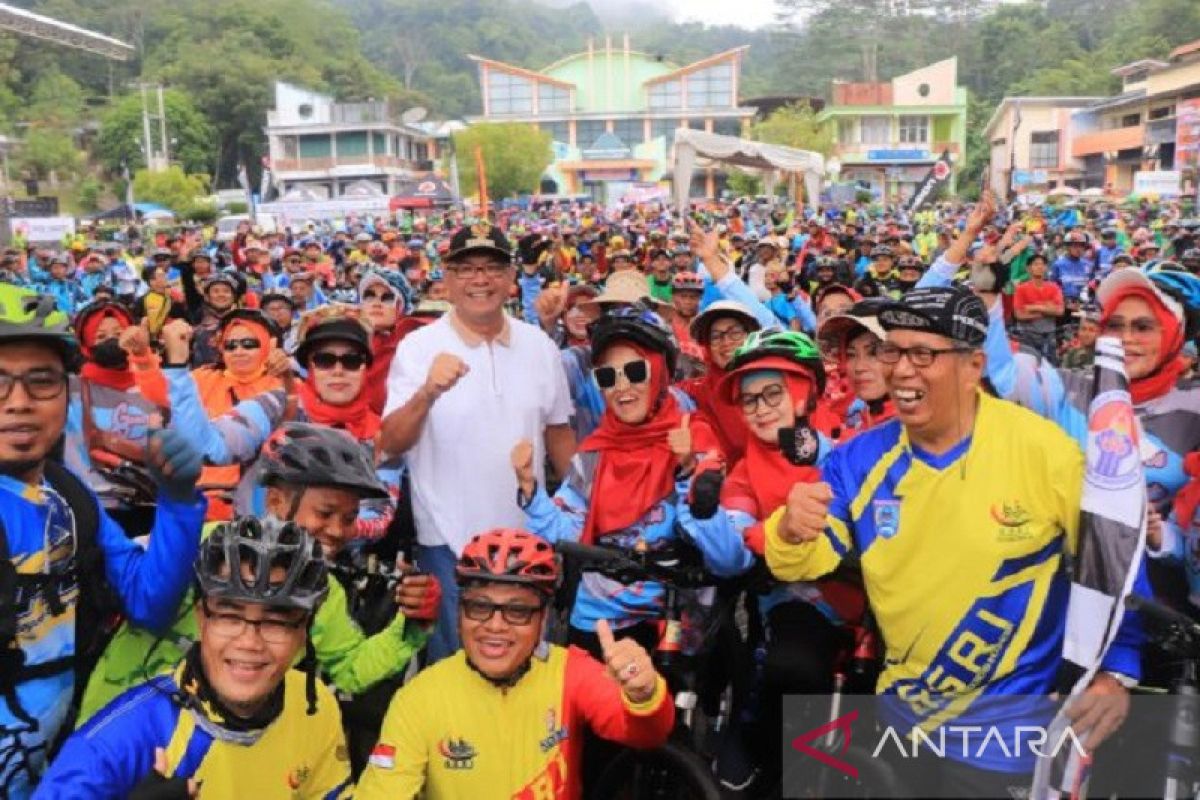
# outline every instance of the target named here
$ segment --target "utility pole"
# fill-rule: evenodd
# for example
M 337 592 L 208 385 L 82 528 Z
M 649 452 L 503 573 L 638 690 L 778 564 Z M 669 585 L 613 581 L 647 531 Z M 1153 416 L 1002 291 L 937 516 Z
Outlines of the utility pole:
M 139 84 L 142 102 L 143 142 L 143 151 L 147 169 L 153 172 L 155 168 L 154 150 L 152 146 L 151 136 L 150 119 L 147 103 L 146 90 L 146 84 Z
M 169 166 L 170 160 L 169 149 L 170 145 L 167 133 L 164 99 L 164 89 L 161 83 L 157 87 L 158 112 L 160 129 L 162 161 L 164 170 Z
M 166 170 L 169 164 L 169 141 L 167 135 L 163 89 L 161 84 L 154 85 L 143 83 L 138 83 L 142 101 L 143 131 L 143 141 L 147 169 L 152 172 L 158 172 Z M 147 89 L 155 88 L 157 95 L 157 113 L 151 113 Z M 154 142 L 151 125 L 152 120 L 157 120 L 160 140 L 157 147 Z

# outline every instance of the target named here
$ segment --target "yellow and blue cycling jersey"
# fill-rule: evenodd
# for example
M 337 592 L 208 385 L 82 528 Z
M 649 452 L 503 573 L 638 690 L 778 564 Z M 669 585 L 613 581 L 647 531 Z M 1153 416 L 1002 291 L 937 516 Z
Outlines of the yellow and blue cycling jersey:
M 308 717 L 304 674 L 293 669 L 285 675 L 282 713 L 255 739 L 224 731 L 202 716 L 181 706 L 174 696 L 178 690 L 177 673 L 159 676 L 121 695 L 68 739 L 35 792 L 34 799 L 123 798 L 153 770 L 156 747 L 167 750 L 168 777 L 193 778 L 202 783 L 203 797 L 294 800 L 348 796 L 349 764 L 337 702 L 325 686 L 318 686 L 316 714 Z
M 1031 722 L 1015 704 L 979 702 L 996 696 L 1045 695 L 1052 691 L 1061 658 L 1069 584 L 1063 556 L 1075 551 L 1085 459 L 1077 443 L 1051 422 L 1024 409 L 981 393 L 972 435 L 944 455 L 930 455 L 909 441 L 900 422 L 894 420 L 860 435 L 833 452 L 821 469 L 834 494 L 825 536 L 809 544 L 789 545 L 778 537 L 782 508 L 768 520 L 766 554 L 770 570 L 782 580 L 813 580 L 833 570 L 852 549 L 860 554 L 865 588 L 888 650 L 877 690 L 900 701 L 888 704 L 902 725 L 933 731 L 945 724 L 1011 727 Z M 1127 618 L 1102 667 L 1131 677 L 1140 675 L 1136 623 Z M 982 768 L 1015 771 L 1031 768 L 1032 761 L 1000 758 L 990 751 L 977 761 Z

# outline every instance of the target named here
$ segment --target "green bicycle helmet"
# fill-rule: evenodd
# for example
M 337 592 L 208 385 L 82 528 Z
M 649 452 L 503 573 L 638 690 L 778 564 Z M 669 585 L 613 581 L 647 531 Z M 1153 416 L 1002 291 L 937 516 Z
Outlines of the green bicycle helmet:
M 74 372 L 80 365 L 80 349 L 78 341 L 70 326 L 70 318 L 63 312 L 58 310 L 54 297 L 8 284 L 0 284 L 0 342 L 40 341 L 55 347 L 62 355 L 65 370 Z
M 824 393 L 826 382 L 824 362 L 817 346 L 810 337 L 803 333 L 790 331 L 753 331 L 735 352 L 727 367 L 726 385 L 731 385 L 730 378 L 736 373 L 740 374 L 755 369 L 778 369 L 783 371 L 802 372 L 811 376 L 816 383 L 818 396 Z

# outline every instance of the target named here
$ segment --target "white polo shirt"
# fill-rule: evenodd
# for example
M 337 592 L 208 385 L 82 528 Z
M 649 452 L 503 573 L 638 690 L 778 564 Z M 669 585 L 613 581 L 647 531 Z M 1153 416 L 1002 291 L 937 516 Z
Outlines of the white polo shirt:
M 517 482 L 511 463 L 511 449 L 523 438 L 534 444 L 534 462 L 539 481 L 543 480 L 545 426 L 569 423 L 573 408 L 558 348 L 540 328 L 508 317 L 503 333 L 489 344 L 462 326 L 451 312 L 437 321 L 406 336 L 398 346 L 389 371 L 385 415 L 403 406 L 424 383 L 436 355 L 445 352 L 458 356 L 469 366 L 469 373 L 433 403 L 416 444 L 406 453 L 418 541 L 427 546 L 448 545 L 458 554 L 473 535 L 497 526 L 522 527 L 526 518 L 516 502 Z

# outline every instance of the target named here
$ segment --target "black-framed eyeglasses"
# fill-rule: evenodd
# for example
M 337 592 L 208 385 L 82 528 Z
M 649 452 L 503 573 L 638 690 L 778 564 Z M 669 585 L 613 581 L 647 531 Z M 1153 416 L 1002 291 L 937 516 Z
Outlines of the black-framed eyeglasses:
M 313 367 L 320 370 L 330 370 L 340 363 L 348 371 L 354 372 L 363 368 L 367 362 L 367 357 L 360 353 L 354 352 L 337 354 L 323 351 L 312 354 L 309 360 Z
M 786 388 L 778 383 L 769 385 L 759 392 L 753 393 L 743 393 L 739 400 L 743 413 L 749 415 L 756 413 L 760 402 L 764 403 L 768 408 L 775 408 L 780 406 L 786 394 Z
M 933 348 L 922 346 L 917 346 L 909 348 L 902 348 L 890 343 L 884 342 L 877 347 L 876 356 L 881 363 L 892 365 L 899 363 L 902 357 L 907 357 L 914 367 L 930 367 L 941 354 L 970 352 L 972 348 L 967 347 Z
M 394 303 L 396 299 L 396 293 L 389 291 L 377 292 L 368 290 L 363 293 L 362 298 L 364 302 L 370 300 L 377 300 L 383 303 Z
M 650 370 L 648 362 L 644 358 L 624 363 L 620 367 L 608 366 L 595 367 L 592 371 L 598 386 L 602 389 L 609 389 L 615 387 L 619 375 L 623 375 L 630 384 L 639 384 L 648 380 Z
M 469 279 L 484 275 L 493 279 L 504 277 L 507 273 L 509 268 L 508 264 L 496 261 L 482 265 L 474 264 L 464 264 L 448 265 L 445 270 L 461 279 Z
M 533 605 L 521 603 L 497 603 L 482 598 L 462 597 L 460 601 L 460 607 L 467 619 L 478 622 L 488 622 L 498 610 L 504 621 L 511 625 L 526 625 L 530 623 L 535 615 L 543 609 L 544 605 Z
M 232 352 L 238 349 L 253 350 L 261 349 L 261 342 L 255 338 L 249 337 L 237 339 L 228 339 L 223 342 L 222 347 L 225 352 Z
M 710 331 L 709 338 L 709 343 L 713 345 L 717 345 L 724 341 L 728 341 L 732 344 L 739 345 L 744 342 L 749 333 L 743 328 L 739 326 L 735 326 L 721 331 Z
M 291 642 L 296 631 L 305 628 L 307 621 L 307 614 L 295 619 L 268 617 L 253 620 L 231 612 L 213 610 L 204 599 L 202 606 L 210 631 L 218 637 L 229 639 L 235 639 L 243 635 L 248 627 L 253 627 L 264 642 L 272 644 L 283 644 Z
M 54 400 L 62 394 L 68 383 L 67 376 L 64 372 L 48 369 L 35 369 L 17 375 L 0 370 L 0 401 L 5 401 L 9 399 L 17 383 L 21 384 L 27 396 L 34 400 Z

